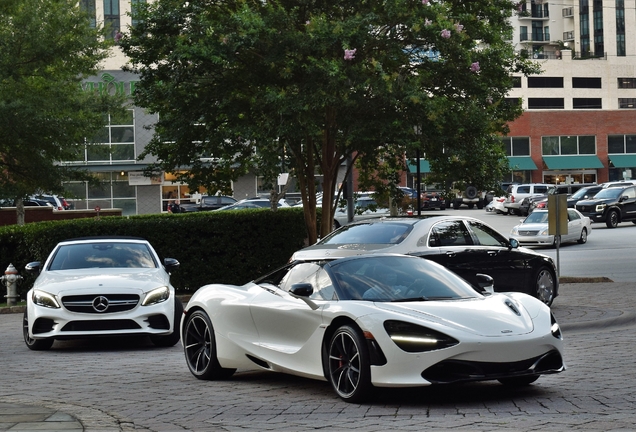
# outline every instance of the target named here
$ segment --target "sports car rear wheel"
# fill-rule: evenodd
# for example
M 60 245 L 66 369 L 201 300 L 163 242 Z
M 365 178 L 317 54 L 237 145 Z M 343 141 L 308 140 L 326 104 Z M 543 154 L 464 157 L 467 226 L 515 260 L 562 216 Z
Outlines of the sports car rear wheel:
M 25 342 L 28 348 L 35 351 L 41 351 L 50 349 L 54 342 L 54 338 L 40 339 L 35 339 L 30 337 L 28 329 L 28 315 L 26 309 L 23 316 L 23 334 Z
M 535 281 L 534 288 L 534 296 L 538 299 L 550 307 L 554 299 L 555 283 L 555 277 L 553 273 L 546 267 L 542 266 L 536 274 L 534 281 Z
M 197 310 L 188 316 L 183 332 L 183 340 L 186 362 L 192 374 L 199 379 L 213 380 L 229 378 L 233 375 L 236 369 L 223 368 L 219 364 L 216 353 L 216 346 L 213 326 L 207 314 L 201 310 Z
M 348 325 L 343 325 L 335 332 L 330 341 L 328 349 L 328 378 L 337 394 L 346 402 L 360 402 L 370 397 L 373 389 L 370 378 L 369 355 L 365 340 L 359 330 Z
M 529 375 L 531 376 L 526 376 L 510 378 L 504 378 L 497 380 L 503 385 L 516 387 L 528 385 L 536 381 L 539 377 L 539 375 Z

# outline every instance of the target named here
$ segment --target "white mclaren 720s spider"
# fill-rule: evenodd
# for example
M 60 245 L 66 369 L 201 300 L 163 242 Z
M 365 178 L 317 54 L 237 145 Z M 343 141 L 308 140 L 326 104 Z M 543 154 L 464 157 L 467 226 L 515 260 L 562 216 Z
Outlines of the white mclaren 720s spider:
M 371 397 L 375 387 L 407 387 L 475 381 L 497 380 L 505 385 L 523 386 L 532 383 L 543 374 L 553 374 L 565 371 L 562 334 L 550 308 L 535 298 L 522 293 L 495 293 L 490 276 L 480 275 L 480 292 L 457 275 L 438 264 L 421 258 L 389 254 L 293 262 L 268 275 L 241 286 L 213 284 L 198 289 L 188 303 L 181 325 L 181 333 L 187 366 L 195 377 L 209 380 L 228 379 L 239 369 L 283 372 L 330 382 L 337 395 L 347 402 L 361 402 Z

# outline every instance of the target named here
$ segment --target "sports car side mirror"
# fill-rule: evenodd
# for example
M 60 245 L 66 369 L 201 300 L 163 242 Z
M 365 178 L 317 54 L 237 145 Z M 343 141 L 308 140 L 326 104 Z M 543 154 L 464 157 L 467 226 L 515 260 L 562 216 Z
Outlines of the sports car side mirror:
M 510 238 L 509 241 L 510 249 L 515 249 L 519 247 L 519 243 L 518 240 L 514 239 L 515 238 Z
M 486 274 L 476 274 L 478 285 L 484 295 L 489 295 L 494 293 L 494 279 L 490 276 Z
M 295 296 L 304 297 L 309 297 L 313 292 L 313 286 L 309 283 L 296 283 L 298 284 L 293 284 L 289 292 Z
M 25 265 L 25 271 L 29 272 L 30 273 L 39 273 L 41 268 L 41 263 L 38 261 L 34 261 L 36 262 L 31 262 Z
M 164 266 L 167 272 L 171 272 L 178 269 L 180 265 L 179 261 L 173 258 L 165 258 L 164 261 Z

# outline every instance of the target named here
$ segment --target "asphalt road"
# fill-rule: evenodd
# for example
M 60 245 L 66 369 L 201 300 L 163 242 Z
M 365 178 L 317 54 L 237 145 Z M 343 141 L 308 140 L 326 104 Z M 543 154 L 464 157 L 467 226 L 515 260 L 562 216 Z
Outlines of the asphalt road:
M 348 404 L 337 398 L 327 383 L 267 372 L 240 371 L 230 380 L 213 382 L 196 380 L 188 371 L 181 346 L 157 349 L 144 339 L 76 341 L 56 341 L 51 351 L 34 352 L 27 349 L 21 337 L 21 314 L 0 314 L 0 363 L 4 370 L 0 391 L 0 430 L 80 430 L 94 432 L 137 431 L 297 431 L 320 430 L 394 431 L 449 430 L 482 431 L 613 431 L 636 430 L 636 398 L 632 390 L 636 387 L 636 370 L 633 366 L 636 337 L 636 284 L 603 283 L 599 284 L 564 284 L 552 309 L 565 334 L 565 359 L 569 369 L 563 373 L 541 377 L 534 385 L 514 391 L 494 382 L 409 389 L 382 389 L 375 401 L 364 405 Z M 26 420 L 40 418 L 39 423 L 10 423 L 17 417 Z

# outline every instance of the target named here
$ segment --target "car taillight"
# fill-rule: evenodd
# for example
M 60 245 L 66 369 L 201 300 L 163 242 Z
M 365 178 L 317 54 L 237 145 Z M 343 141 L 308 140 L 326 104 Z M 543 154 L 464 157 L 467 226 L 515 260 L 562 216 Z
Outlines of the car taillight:
M 500 202 L 504 202 L 505 200 L 505 198 L 500 198 L 496 201 Z
M 511 202 L 515 203 L 513 202 L 515 202 L 515 198 L 514 195 L 511 195 L 510 198 L 511 198 Z

